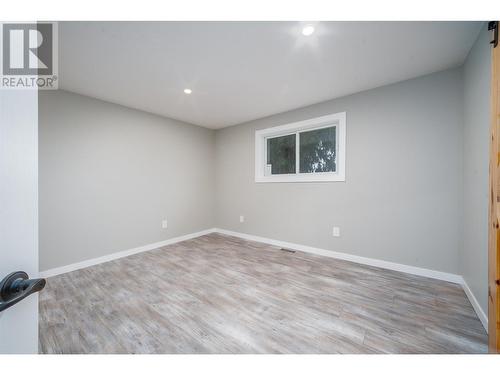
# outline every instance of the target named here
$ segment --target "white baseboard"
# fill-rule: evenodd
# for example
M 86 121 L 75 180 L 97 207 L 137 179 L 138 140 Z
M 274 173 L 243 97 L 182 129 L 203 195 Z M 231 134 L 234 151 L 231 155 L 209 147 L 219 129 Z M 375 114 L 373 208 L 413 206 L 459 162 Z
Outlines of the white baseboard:
M 417 275 L 446 281 L 459 284 L 462 284 L 463 279 L 460 275 L 407 265 L 386 261 L 354 255 L 346 253 L 333 251 L 292 243 L 242 233 L 216 228 L 216 232 L 248 240 L 265 243 L 272 245 L 310 253 L 354 262 L 367 265 Z
M 488 331 L 488 316 L 483 310 L 472 292 L 465 280 L 465 279 L 462 278 L 462 282 L 461 284 L 464 291 L 472 305 L 483 326 L 486 331 L 487 333 Z
M 459 275 L 412 266 L 391 262 L 333 251 L 282 241 L 267 238 L 233 231 L 216 228 L 215 232 L 244 239 L 305 252 L 354 262 L 377 267 L 426 277 L 450 282 L 460 284 L 473 307 L 477 315 L 486 331 L 488 330 L 488 319 L 463 277 Z
M 40 277 L 46 278 L 77 270 L 121 258 L 135 254 L 155 249 L 161 247 L 184 241 L 205 235 L 214 232 L 216 228 L 212 228 L 198 232 L 189 234 L 142 246 L 114 253 L 100 257 L 86 260 L 84 261 L 75 263 L 60 267 L 55 268 L 40 272 Z
M 459 275 L 396 263 L 339 252 L 292 243 L 218 228 L 213 228 L 177 237 L 154 243 L 149 244 L 134 248 L 109 254 L 101 257 L 90 259 L 60 267 L 54 268 L 40 272 L 40 277 L 50 277 L 110 261 L 176 243 L 191 239 L 215 232 L 244 239 L 305 252 L 354 262 L 358 263 L 402 272 L 442 280 L 464 285 L 464 279 Z
M 258 236 L 227 230 L 215 228 L 205 230 L 177 237 L 127 250 L 122 251 L 72 264 L 40 272 L 40 277 L 50 277 L 88 267 L 154 249 L 191 239 L 216 232 L 222 234 L 258 242 L 324 256 L 350 261 L 361 264 L 407 273 L 460 284 L 471 303 L 482 324 L 487 332 L 488 319 L 463 277 L 459 275 L 391 262 L 370 258 L 358 256 L 346 253 L 327 250 Z

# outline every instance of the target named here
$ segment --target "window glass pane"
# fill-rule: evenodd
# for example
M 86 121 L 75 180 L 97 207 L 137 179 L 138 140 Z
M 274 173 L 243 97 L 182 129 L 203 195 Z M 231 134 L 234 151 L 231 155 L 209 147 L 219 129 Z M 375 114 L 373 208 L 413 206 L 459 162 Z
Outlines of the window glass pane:
M 300 173 L 331 172 L 336 172 L 336 127 L 332 125 L 332 127 L 302 132 L 301 131 L 299 139 L 300 145 Z
M 267 139 L 267 164 L 271 165 L 271 174 L 294 174 L 296 171 L 296 134 Z

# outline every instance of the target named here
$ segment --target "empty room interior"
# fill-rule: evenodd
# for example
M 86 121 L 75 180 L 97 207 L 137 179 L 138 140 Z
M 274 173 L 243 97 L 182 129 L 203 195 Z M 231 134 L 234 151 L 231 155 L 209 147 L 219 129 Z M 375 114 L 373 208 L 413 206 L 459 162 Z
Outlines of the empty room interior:
M 458 354 L 491 352 L 497 341 L 488 272 L 490 155 L 494 34 L 486 22 L 76 22 L 58 22 L 58 90 L 38 90 L 38 157 L 39 273 L 47 284 L 38 294 L 38 352 L 51 354 L 82 353 L 269 353 Z

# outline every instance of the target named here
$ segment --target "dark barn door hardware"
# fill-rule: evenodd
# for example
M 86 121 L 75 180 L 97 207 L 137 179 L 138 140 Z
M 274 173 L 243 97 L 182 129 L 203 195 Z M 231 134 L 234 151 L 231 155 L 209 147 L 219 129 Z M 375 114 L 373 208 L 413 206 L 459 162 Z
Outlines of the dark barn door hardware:
M 17 271 L 6 276 L 0 283 L 0 312 L 14 305 L 33 293 L 40 291 L 45 287 L 46 281 L 45 279 L 29 279 L 28 274 L 22 271 Z
M 494 49 L 498 44 L 498 27 L 499 29 L 498 21 L 490 21 L 488 24 L 488 29 L 489 31 L 493 31 L 493 40 L 489 43 L 493 44 Z

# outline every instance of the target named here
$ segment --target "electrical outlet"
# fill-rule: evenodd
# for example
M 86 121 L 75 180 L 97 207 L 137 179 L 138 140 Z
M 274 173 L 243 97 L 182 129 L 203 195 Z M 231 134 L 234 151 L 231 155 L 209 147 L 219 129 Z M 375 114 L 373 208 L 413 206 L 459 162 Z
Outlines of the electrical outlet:
M 240 223 L 243 223 L 245 220 L 244 216 L 242 215 L 241 214 L 239 219 Z
M 335 237 L 340 237 L 340 228 L 338 227 L 333 227 L 333 230 L 332 235 Z
M 161 226 L 163 229 L 167 229 L 168 227 L 168 223 L 167 219 L 164 219 L 163 221 L 162 219 Z

